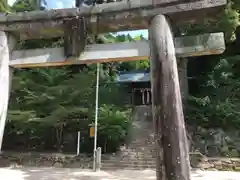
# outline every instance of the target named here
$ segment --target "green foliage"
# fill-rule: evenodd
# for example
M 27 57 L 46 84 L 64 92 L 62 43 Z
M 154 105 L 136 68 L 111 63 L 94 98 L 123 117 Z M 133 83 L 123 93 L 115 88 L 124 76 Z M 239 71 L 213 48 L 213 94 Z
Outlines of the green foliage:
M 0 5 L 0 12 L 10 12 L 10 8 L 8 4 L 8 0 L 1 0 Z
M 112 105 L 104 105 L 99 108 L 100 117 L 99 118 L 99 127 L 100 125 L 99 132 L 100 136 L 102 136 L 107 140 L 113 140 L 115 141 L 124 140 L 125 135 L 126 136 L 129 124 L 129 120 L 128 122 L 130 112 L 126 111 L 127 112 L 120 111 L 119 108 Z
M 228 1 L 228 4 L 220 16 L 214 19 L 205 19 L 204 26 L 200 25 L 190 24 L 182 27 L 182 32 L 189 34 L 199 34 L 205 32 L 224 32 L 226 43 L 227 41 L 225 54 L 219 56 L 203 57 L 197 58 L 196 67 L 200 73 L 196 75 L 196 85 L 199 87 L 197 91 L 192 93 L 188 101 L 185 114 L 188 122 L 197 126 L 201 126 L 207 128 L 214 128 L 218 127 L 223 129 L 236 128 L 240 127 L 239 95 L 239 86 L 240 82 L 238 69 L 240 64 L 239 63 L 240 57 L 236 55 L 229 57 L 228 53 L 234 52 L 238 51 L 233 49 L 238 42 L 231 43 L 235 40 L 235 30 L 240 24 L 240 13 L 239 15 L 240 4 L 238 0 Z M 194 72 L 194 67 L 191 67 L 190 71 Z M 205 63 L 200 63 L 201 61 L 205 61 Z
M 99 108 L 99 122 L 98 126 L 99 135 L 98 133 L 100 145 L 101 147 L 102 145 L 104 152 L 112 151 L 116 151 L 116 148 L 119 147 L 120 143 L 123 143 L 129 129 L 130 123 L 130 111 L 122 111 L 118 109 L 120 108 L 112 105 L 104 105 Z
M 226 129 L 231 128 L 240 128 L 240 104 L 239 100 L 240 96 L 240 75 L 239 71 L 240 63 L 240 56 L 233 56 L 235 57 L 230 57 L 220 60 L 209 74 L 205 82 L 202 86 L 201 91 L 196 97 L 190 97 L 189 99 L 187 111 L 187 118 L 189 122 L 209 128 L 214 128 L 218 127 Z
M 5 132 L 5 148 L 16 148 L 17 143 L 19 148 L 28 149 L 49 150 L 56 149 L 61 150 L 67 147 L 67 151 L 73 151 L 77 148 L 72 147 L 76 142 L 74 139 L 76 132 L 80 130 L 83 138 L 81 147 L 83 152 L 92 152 L 92 147 L 93 143 L 88 131 L 90 125 L 94 119 L 95 108 L 96 65 L 82 66 L 54 68 L 38 68 L 27 70 L 17 70 L 13 79 L 13 88 L 11 96 L 7 127 Z M 104 151 L 115 151 L 125 137 L 129 123 L 130 116 L 125 111 L 129 108 L 124 106 L 129 103 L 129 96 L 124 92 L 123 87 L 113 83 L 118 67 L 117 63 L 106 63 L 101 66 L 101 75 L 99 93 L 99 104 L 100 108 L 99 115 L 99 136 L 100 138 L 99 145 L 104 146 Z M 56 39 L 52 40 L 38 40 L 22 41 L 17 48 L 21 49 L 53 47 L 60 47 L 63 43 L 63 39 Z M 12 9 L 17 12 L 30 11 L 38 9 L 36 1 L 26 0 L 18 1 L 13 5 Z M 111 43 L 123 41 L 110 34 L 99 35 L 97 40 L 101 43 Z M 65 137 L 70 135 L 72 138 L 66 142 Z M 89 43 L 95 40 L 93 37 L 89 36 Z M 24 142 L 27 138 L 29 141 Z M 15 142 L 11 141 L 14 138 Z
M 30 0 L 19 0 L 15 2 L 11 8 L 13 11 L 17 12 L 28 11 L 32 11 L 38 8 L 35 7 L 35 3 L 34 3 Z
M 17 12 L 30 11 L 39 10 L 40 8 L 40 1 L 42 0 L 16 0 L 16 1 L 11 8 L 13 11 Z
M 94 119 L 95 111 L 96 66 L 90 66 L 87 70 L 86 67 L 77 73 L 72 73 L 70 69 L 66 67 L 58 68 L 39 68 L 28 70 L 18 70 L 13 79 L 13 87 L 8 118 L 8 123 L 5 138 L 5 147 L 10 148 L 12 143 L 9 138 L 13 138 L 17 141 L 23 141 L 22 139 L 30 137 L 28 144 L 29 148 L 46 149 L 53 149 L 57 148 L 59 150 L 64 149 L 64 140 L 65 134 L 75 136 L 77 131 L 83 132 L 82 136 L 85 140 L 83 142 L 83 150 L 86 152 L 91 152 L 92 140 L 88 138 L 88 130 Z M 127 130 L 129 123 L 130 117 L 125 106 L 128 102 L 123 100 L 129 97 L 122 91 L 122 87 L 114 83 L 107 83 L 106 80 L 101 78 L 100 80 L 99 99 L 99 136 L 102 141 L 98 141 L 100 145 L 104 145 L 105 149 L 111 151 L 117 148 L 126 135 Z M 49 142 L 51 145 L 41 144 L 38 142 Z M 27 147 L 21 143 L 21 146 Z M 71 151 L 76 150 L 73 147 Z M 10 146 L 7 142 L 11 142 Z M 111 145 L 107 146 L 106 143 Z M 19 136 L 21 134 L 22 138 Z
M 239 8 L 240 10 L 239 0 L 231 0 L 233 1 L 228 1 L 228 3 L 225 9 L 217 16 L 213 18 L 214 17 L 206 17 L 202 23 L 202 24 L 189 23 L 184 25 L 180 27 L 182 33 L 187 34 L 196 34 L 212 32 L 224 32 L 225 36 L 225 39 L 227 42 L 232 41 L 235 39 L 235 32 L 236 28 L 240 25 L 240 19 Z

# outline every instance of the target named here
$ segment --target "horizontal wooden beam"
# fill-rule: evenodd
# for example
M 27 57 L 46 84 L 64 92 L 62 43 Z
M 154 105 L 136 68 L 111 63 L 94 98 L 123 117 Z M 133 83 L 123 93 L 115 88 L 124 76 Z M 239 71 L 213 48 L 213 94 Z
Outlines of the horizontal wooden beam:
M 73 57 L 66 59 L 64 55 L 64 51 L 63 48 L 50 48 L 42 49 L 26 50 L 14 51 L 11 57 L 10 66 L 17 68 L 28 68 L 35 67 L 54 66 L 58 66 L 76 64 L 86 64 L 119 61 L 144 60 L 148 59 L 150 52 L 148 41 L 138 41 L 136 42 L 113 43 L 105 44 L 99 44 L 91 45 L 87 46 L 84 52 L 77 58 Z M 210 34 L 206 34 L 195 36 L 190 36 L 175 38 L 175 47 L 177 56 L 180 57 L 198 56 L 214 54 L 218 54 L 222 53 L 225 49 L 224 37 L 223 33 L 212 33 Z
M 174 25 L 183 22 L 191 21 L 192 23 L 200 19 L 204 19 L 208 16 L 215 16 L 220 11 L 222 11 L 227 0 L 153 0 L 129 0 L 126 1 L 102 4 L 91 7 L 72 8 L 64 9 L 59 9 L 42 11 L 22 12 L 14 14 L 0 15 L 0 30 L 9 31 L 19 34 L 22 39 L 50 38 L 63 36 L 64 28 L 64 24 L 67 19 L 75 18 L 80 16 L 84 16 L 89 25 L 89 33 L 97 33 L 114 32 L 124 30 L 132 30 L 148 28 L 149 20 L 154 16 L 160 14 L 168 15 Z

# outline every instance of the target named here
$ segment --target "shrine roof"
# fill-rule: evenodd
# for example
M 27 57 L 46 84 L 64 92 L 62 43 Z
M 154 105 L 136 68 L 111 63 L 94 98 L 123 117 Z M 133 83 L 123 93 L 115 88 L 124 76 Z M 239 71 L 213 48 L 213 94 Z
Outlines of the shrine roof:
M 124 83 L 137 82 L 149 82 L 150 80 L 150 75 L 149 75 L 150 73 L 145 71 L 145 72 L 143 71 L 141 72 L 131 72 L 119 73 L 116 78 L 116 81 L 120 83 Z
M 150 72 L 148 71 L 144 71 L 134 72 L 130 71 L 128 72 L 121 72 L 117 74 L 116 78 L 116 82 L 121 83 L 137 83 L 146 82 L 150 82 Z M 188 77 L 188 79 L 193 79 L 193 77 Z

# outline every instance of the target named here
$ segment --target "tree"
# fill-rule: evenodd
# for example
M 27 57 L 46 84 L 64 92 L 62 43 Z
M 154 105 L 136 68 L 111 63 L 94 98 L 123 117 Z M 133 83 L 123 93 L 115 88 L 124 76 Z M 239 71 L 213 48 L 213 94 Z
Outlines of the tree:
M 57 142 L 56 146 L 60 149 L 63 142 L 63 137 L 64 131 L 69 131 L 74 132 L 78 129 L 71 127 L 79 123 L 83 126 L 74 126 L 86 131 L 86 130 L 91 122 L 94 111 L 95 87 L 95 66 L 81 66 L 57 68 L 47 68 L 43 69 L 39 68 L 27 70 L 16 70 L 13 80 L 13 87 L 11 99 L 7 129 L 6 134 L 20 134 L 26 139 L 26 136 L 30 136 L 30 140 L 36 140 L 35 144 L 47 137 L 44 135 L 40 135 L 40 133 L 49 135 L 46 130 L 54 131 L 56 137 L 53 137 L 53 141 Z M 114 76 L 108 68 L 101 67 L 102 76 L 101 76 L 105 83 L 104 86 L 100 86 L 100 92 L 102 99 L 100 97 L 100 103 L 104 105 L 118 103 L 119 110 L 124 106 L 124 102 L 119 104 L 120 100 L 119 92 L 120 88 L 111 82 Z M 38 40 L 22 41 L 19 48 L 26 48 L 24 49 L 42 47 L 57 47 L 62 45 L 63 41 L 61 38 L 54 40 Z M 18 1 L 13 5 L 12 9 L 17 12 L 28 11 L 32 11 L 38 9 L 38 1 L 24 0 L 22 1 Z M 112 38 L 108 35 L 101 35 L 96 39 L 101 43 L 111 43 L 114 38 Z M 44 133 L 38 130 L 39 125 L 46 132 Z M 110 93 L 114 98 L 109 99 Z M 36 147 L 36 144 L 30 145 Z M 93 37 L 89 37 L 90 41 Z M 17 126 L 18 128 L 12 128 Z M 36 129 L 33 131 L 30 129 Z
M 238 103 L 239 97 L 237 92 L 239 81 L 238 74 L 236 69 L 239 65 L 239 56 L 236 54 L 239 53 L 239 34 L 236 30 L 240 28 L 240 16 L 239 12 L 240 8 L 238 0 L 228 1 L 228 4 L 220 16 L 213 20 L 207 19 L 204 22 L 205 26 L 201 25 L 191 25 L 182 27 L 187 34 L 192 34 L 217 31 L 224 32 L 226 44 L 226 50 L 223 54 L 193 58 L 189 62 L 188 74 L 194 78 L 190 83 L 190 96 L 187 104 L 186 113 L 188 123 L 207 128 L 214 128 L 218 127 L 224 129 L 235 128 L 239 126 L 240 120 L 238 108 L 240 103 Z
M 111 105 L 102 105 L 99 110 L 98 129 L 98 137 L 99 145 L 103 148 L 103 152 L 116 152 L 117 148 L 123 143 L 128 133 L 129 128 L 130 124 L 129 118 L 130 112 L 129 110 L 124 111 L 120 110 L 117 106 Z
M 13 5 L 11 8 L 12 10 L 16 12 L 29 11 L 40 10 L 44 10 L 46 5 L 47 5 L 45 0 L 17 0 Z
M 224 32 L 225 36 L 225 38 L 227 42 L 232 41 L 235 39 L 235 32 L 236 28 L 240 25 L 239 2 L 238 0 L 230 0 L 227 5 L 224 11 L 218 15 L 219 16 L 213 17 L 205 18 L 201 24 L 196 24 L 192 23 L 184 24 L 184 25 L 180 27 L 180 33 L 187 35 L 189 34 L 193 34 L 193 35 L 201 33 L 216 32 Z
M 187 116 L 189 123 L 194 124 L 199 124 L 203 127 L 208 128 L 214 128 L 218 127 L 223 129 L 240 128 L 240 113 L 239 109 L 240 107 L 239 100 L 240 96 L 239 92 L 240 86 L 240 81 L 238 69 L 240 65 L 239 63 L 240 57 L 238 56 L 234 56 L 221 59 L 214 67 L 205 80 L 199 93 L 197 97 L 190 97 L 188 107 L 188 111 Z
M 8 0 L 1 0 L 0 5 L 0 12 L 8 12 L 9 13 L 10 12 L 10 8 L 8 4 Z

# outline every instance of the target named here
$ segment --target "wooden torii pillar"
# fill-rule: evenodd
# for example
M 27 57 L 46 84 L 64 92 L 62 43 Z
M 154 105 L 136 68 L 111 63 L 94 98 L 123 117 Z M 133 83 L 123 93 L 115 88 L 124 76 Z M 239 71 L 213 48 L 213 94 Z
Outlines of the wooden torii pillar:
M 190 169 L 187 144 L 186 132 L 184 122 L 177 68 L 176 55 L 180 54 L 184 50 L 191 56 L 204 54 L 219 53 L 223 52 L 224 48 L 224 40 L 214 40 L 220 42 L 212 52 L 206 44 L 199 45 L 197 41 L 192 41 L 194 48 L 188 44 L 183 44 L 178 47 L 176 42 L 173 38 L 170 24 L 166 17 L 168 17 L 175 26 L 188 22 L 195 23 L 209 16 L 214 16 L 223 10 L 226 0 L 156 0 L 152 1 L 140 0 L 127 0 L 129 1 L 118 2 L 99 5 L 92 7 L 87 7 L 63 9 L 44 11 L 25 12 L 0 16 L 0 117 L 0 149 L 2 142 L 3 132 L 6 120 L 10 81 L 10 67 L 36 67 L 86 63 L 90 63 L 128 60 L 139 60 L 144 58 L 150 56 L 151 64 L 153 103 L 153 118 L 155 126 L 157 149 L 157 180 L 190 180 Z M 89 33 L 98 33 L 149 28 L 150 42 L 123 43 L 112 45 L 96 45 L 85 47 L 85 51 L 79 54 L 79 49 L 83 49 L 83 44 L 79 44 L 83 34 L 79 31 L 84 24 L 89 27 L 85 30 Z M 11 46 L 8 46 L 9 39 L 7 34 L 18 34 L 21 40 L 41 38 L 65 37 L 65 48 L 54 48 L 42 50 L 18 51 L 13 52 L 10 58 Z M 210 34 L 204 36 L 210 37 Z M 123 51 L 124 47 L 128 48 Z M 99 52 L 103 52 L 102 56 Z
M 152 94 L 153 98 L 152 102 L 153 110 L 153 118 L 155 122 L 156 142 L 158 151 L 157 152 L 157 163 L 162 165 L 157 167 L 157 172 L 159 179 L 180 180 L 186 180 L 190 179 L 190 172 L 189 155 L 187 139 L 184 120 L 180 88 L 178 75 L 176 54 L 175 51 L 173 37 L 169 23 L 164 15 L 157 15 L 152 19 L 149 31 L 151 46 L 151 66 Z

